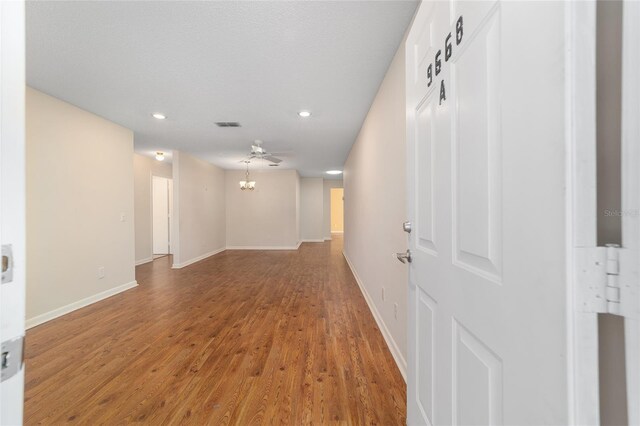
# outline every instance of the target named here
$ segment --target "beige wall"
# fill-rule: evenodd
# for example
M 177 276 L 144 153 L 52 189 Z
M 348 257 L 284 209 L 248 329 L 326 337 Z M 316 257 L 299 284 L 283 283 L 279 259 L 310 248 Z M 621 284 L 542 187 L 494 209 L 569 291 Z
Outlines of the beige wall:
M 301 178 L 301 205 L 300 209 L 301 221 L 301 237 L 302 241 L 324 241 L 323 228 L 323 207 L 324 187 L 322 178 Z
M 331 188 L 331 207 L 331 233 L 338 233 L 343 232 L 344 228 L 343 221 L 344 212 L 343 205 L 343 188 Z
M 173 267 L 183 267 L 221 251 L 226 247 L 226 240 L 225 224 L 226 220 L 224 171 L 218 167 L 183 152 L 173 151 L 173 208 L 172 233 L 171 240 L 175 242 L 172 248 L 174 253 L 173 262 Z
M 257 170 L 251 170 L 251 179 L 256 181 L 256 189 L 252 191 L 241 191 L 238 182 L 244 178 L 245 171 L 226 171 L 227 248 L 277 248 L 288 249 L 297 247 L 299 242 L 300 222 L 300 179 L 296 170 L 261 171 Z
M 406 370 L 407 336 L 407 292 L 408 272 L 406 266 L 397 261 L 391 254 L 406 250 L 407 246 L 406 234 L 402 230 L 401 223 L 406 220 L 405 175 L 405 85 L 404 44 L 402 44 L 390 66 L 345 164 L 344 171 L 344 204 L 345 208 L 344 239 L 344 251 L 378 319 L 381 330 L 403 374 Z M 394 317 L 394 304 L 398 304 L 398 318 Z M 382 300 L 382 288 L 385 288 L 385 300 Z
M 147 262 L 152 260 L 152 215 L 151 176 L 158 176 L 168 178 L 172 178 L 172 165 L 165 162 L 161 162 L 149 157 L 137 154 L 133 154 L 134 180 L 135 241 L 135 256 L 136 264 Z
M 26 92 L 27 198 L 27 288 L 26 309 L 27 325 L 32 326 L 80 307 L 113 293 L 135 285 L 134 260 L 133 132 L 67 103 L 27 87 Z M 104 278 L 98 278 L 99 267 L 104 267 Z
M 331 196 L 330 188 L 343 188 L 343 180 L 328 179 L 324 179 L 323 184 L 324 189 L 323 200 L 323 233 L 325 241 L 331 239 Z

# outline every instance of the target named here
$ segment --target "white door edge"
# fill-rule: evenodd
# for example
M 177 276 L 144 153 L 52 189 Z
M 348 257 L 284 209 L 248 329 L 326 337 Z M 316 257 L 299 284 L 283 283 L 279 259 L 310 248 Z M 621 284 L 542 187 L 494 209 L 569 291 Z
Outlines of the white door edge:
M 596 2 L 566 2 L 565 16 L 566 26 L 565 84 L 567 187 L 566 207 L 567 235 L 567 315 L 567 335 L 569 410 L 568 417 L 570 424 L 583 425 L 594 425 L 600 423 L 598 357 L 598 329 L 597 314 L 579 312 L 576 305 L 578 290 L 575 273 L 576 269 L 575 247 L 595 247 L 597 243 L 596 176 L 596 33 Z
M 622 246 L 632 251 L 636 265 L 640 263 L 640 183 L 640 172 L 637 167 L 640 162 L 640 124 L 638 120 L 640 113 L 640 81 L 638 75 L 640 71 L 640 29 L 637 24 L 640 19 L 640 2 L 625 0 L 623 5 L 622 74 L 621 166 L 622 198 Z M 640 344 L 640 324 L 637 318 L 625 317 L 625 346 L 627 405 L 628 423 L 632 425 L 640 423 Z M 637 294 L 633 305 L 638 306 Z M 636 274 L 635 280 L 640 279 Z
M 11 278 L 7 277 L 6 282 L 0 285 L 0 341 L 4 342 L 14 341 L 14 345 L 2 346 L 9 354 L 8 360 L 9 366 L 3 370 L 3 380 L 0 384 L 0 425 L 22 425 L 24 392 L 24 368 L 20 346 L 20 339 L 25 335 L 25 289 L 26 265 L 25 209 L 26 203 L 25 176 L 25 1 L 0 1 L 0 97 L 2 113 L 0 115 L 0 154 L 1 166 L 0 229 L 2 245 L 11 245 L 13 264 Z

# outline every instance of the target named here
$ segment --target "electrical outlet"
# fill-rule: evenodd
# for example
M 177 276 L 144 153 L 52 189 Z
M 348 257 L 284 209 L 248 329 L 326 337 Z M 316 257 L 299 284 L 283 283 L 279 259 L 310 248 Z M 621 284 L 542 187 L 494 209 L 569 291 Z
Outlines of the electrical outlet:
M 105 277 L 105 268 L 103 267 L 98 267 L 97 274 L 98 279 L 101 279 Z
M 398 315 L 398 304 L 396 303 L 394 303 L 394 316 L 397 321 Z
M 126 220 L 126 218 L 125 213 L 121 213 L 120 216 L 120 220 L 121 222 L 125 222 Z
M 382 287 L 381 294 L 382 299 L 384 302 L 385 298 L 385 289 L 386 288 Z

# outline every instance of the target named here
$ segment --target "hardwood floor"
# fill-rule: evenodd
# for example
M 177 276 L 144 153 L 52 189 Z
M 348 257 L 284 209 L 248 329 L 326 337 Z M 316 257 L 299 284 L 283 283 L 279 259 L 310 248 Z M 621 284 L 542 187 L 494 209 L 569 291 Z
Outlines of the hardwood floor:
M 26 362 L 25 424 L 55 424 L 69 422 L 81 424 L 120 424 L 136 422 L 151 424 L 334 424 L 406 424 L 406 386 L 341 252 L 343 239 L 334 237 L 332 242 L 303 244 L 298 251 L 227 251 L 180 270 L 171 270 L 168 256 L 136 268 L 138 287 L 27 331 Z

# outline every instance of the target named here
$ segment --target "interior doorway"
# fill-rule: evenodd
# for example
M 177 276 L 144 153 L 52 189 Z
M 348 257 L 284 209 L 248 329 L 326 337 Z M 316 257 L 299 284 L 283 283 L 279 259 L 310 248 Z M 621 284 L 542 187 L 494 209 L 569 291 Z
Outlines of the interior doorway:
M 172 179 L 156 176 L 152 176 L 152 235 L 153 259 L 172 254 L 171 241 L 171 223 L 173 199 L 173 183 Z
M 330 203 L 331 211 L 330 215 L 331 219 L 331 233 L 337 233 L 342 234 L 344 231 L 344 188 L 331 188 L 330 193 Z

